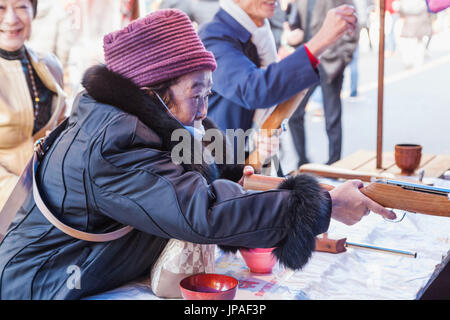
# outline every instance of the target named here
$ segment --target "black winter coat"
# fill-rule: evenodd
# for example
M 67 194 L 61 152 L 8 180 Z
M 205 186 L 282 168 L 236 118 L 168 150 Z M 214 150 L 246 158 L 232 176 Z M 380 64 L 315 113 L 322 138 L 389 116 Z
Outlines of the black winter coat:
M 78 299 L 117 287 L 148 273 L 169 239 L 174 238 L 196 243 L 219 244 L 224 250 L 235 251 L 240 247 L 277 247 L 275 253 L 280 262 L 290 268 L 299 269 L 306 263 L 314 248 L 315 236 L 326 231 L 329 225 L 331 202 L 328 192 L 322 191 L 314 178 L 304 175 L 289 179 L 276 190 L 264 192 L 246 192 L 236 182 L 242 176 L 242 166 L 177 165 L 171 161 L 170 150 L 176 145 L 171 140 L 171 133 L 182 126 L 166 113 L 161 105 L 128 80 L 102 66 L 92 67 L 85 75 L 83 82 L 86 91 L 74 106 L 68 125 L 46 154 L 40 166 L 37 178 L 45 203 L 63 223 L 82 231 L 94 233 L 110 232 L 124 225 L 134 226 L 134 230 L 118 240 L 101 243 L 88 242 L 72 238 L 50 224 L 37 208 L 30 194 L 19 211 L 0 245 L 0 299 Z M 80 285 L 69 285 L 74 266 L 79 270 Z

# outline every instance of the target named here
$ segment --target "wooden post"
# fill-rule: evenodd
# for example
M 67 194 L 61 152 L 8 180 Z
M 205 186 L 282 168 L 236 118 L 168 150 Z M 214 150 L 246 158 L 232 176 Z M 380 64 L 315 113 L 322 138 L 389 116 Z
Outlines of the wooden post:
M 138 19 L 140 16 L 140 5 L 138 0 L 134 0 L 132 7 L 132 12 L 131 19 L 132 21 Z
M 377 143 L 376 164 L 377 170 L 382 168 L 383 127 L 383 117 L 384 83 L 384 68 L 385 26 L 385 0 L 379 0 L 380 4 L 380 13 L 379 48 L 379 59 L 378 82 L 378 99 L 377 122 Z

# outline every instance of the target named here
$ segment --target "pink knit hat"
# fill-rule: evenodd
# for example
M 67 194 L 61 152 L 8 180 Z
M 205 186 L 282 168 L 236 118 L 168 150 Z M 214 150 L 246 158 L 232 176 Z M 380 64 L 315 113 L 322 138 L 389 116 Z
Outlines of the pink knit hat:
M 154 85 L 195 71 L 206 70 L 214 71 L 216 67 L 215 59 L 212 53 L 206 50 L 187 15 L 178 9 L 168 9 L 166 10 L 159 10 L 133 22 L 123 29 L 106 35 L 104 39 L 104 50 L 106 65 L 108 69 L 130 79 L 140 87 Z

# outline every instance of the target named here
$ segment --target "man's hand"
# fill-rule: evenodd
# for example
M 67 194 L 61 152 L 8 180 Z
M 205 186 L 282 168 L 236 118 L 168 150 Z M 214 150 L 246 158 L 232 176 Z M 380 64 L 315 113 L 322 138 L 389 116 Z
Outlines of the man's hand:
M 256 148 L 257 148 L 260 161 L 264 164 L 265 163 L 279 152 L 280 138 L 276 135 L 269 136 L 267 135 L 263 135 L 257 134 L 257 141 Z
M 396 216 L 394 212 L 387 209 L 365 196 L 359 189 L 363 187 L 363 183 L 358 180 L 350 180 L 330 191 L 330 195 L 332 200 L 332 218 L 333 218 L 347 225 L 352 225 L 358 222 L 371 211 L 391 220 L 396 219 Z
M 286 36 L 287 44 L 294 47 L 302 43 L 304 39 L 304 31 L 298 28 L 295 29 L 287 32 Z
M 251 147 L 256 153 L 259 160 L 259 163 L 264 164 L 266 163 L 279 152 L 279 148 L 280 142 L 279 134 L 281 133 L 280 129 L 270 136 L 267 133 L 268 130 L 261 130 L 257 132 L 252 135 L 252 142 Z M 251 165 L 254 162 L 250 162 Z

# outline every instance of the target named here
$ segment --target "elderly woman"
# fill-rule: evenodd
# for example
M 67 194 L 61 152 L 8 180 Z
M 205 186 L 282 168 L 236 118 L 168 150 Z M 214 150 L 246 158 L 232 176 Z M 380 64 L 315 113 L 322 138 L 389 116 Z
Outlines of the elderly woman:
M 0 0 L 0 141 L 0 209 L 2 208 L 32 154 L 34 141 L 45 135 L 46 131 L 53 129 L 64 112 L 63 71 L 57 59 L 50 54 L 40 56 L 24 45 L 31 33 L 32 19 L 36 14 L 37 0 Z M 5 230 L 0 225 L 0 234 L 4 234 Z
M 104 242 L 86 241 L 63 232 L 55 221 L 49 222 L 37 206 L 33 197 L 28 197 L 16 216 L 0 246 L 0 299 L 75 299 L 111 289 L 148 273 L 171 238 L 201 244 L 216 244 L 233 251 L 240 247 L 277 247 L 275 254 L 280 262 L 292 269 L 302 268 L 314 250 L 315 236 L 327 230 L 331 216 L 349 225 L 358 222 L 369 208 L 388 217 L 391 213 L 363 196 L 358 189 L 359 182 L 349 182 L 329 193 L 321 189 L 313 177 L 302 175 L 290 178 L 276 190 L 265 192 L 245 192 L 237 182 L 242 176 L 242 167 L 208 164 L 177 163 L 171 155 L 177 143 L 171 138 L 176 129 L 192 133 L 196 120 L 207 128 L 213 124 L 206 118 L 209 93 L 212 85 L 212 73 L 216 67 L 214 56 L 205 49 L 186 15 L 177 10 L 160 10 L 134 22 L 124 29 L 105 36 L 104 43 L 106 66 L 95 66 L 86 72 L 83 82 L 86 91 L 77 98 L 65 128 L 48 148 L 39 166 L 36 179 L 44 203 L 58 221 L 73 229 L 90 235 L 122 230 L 121 225 L 134 227 L 113 240 Z M 79 285 L 66 285 L 73 268 L 79 271 Z

